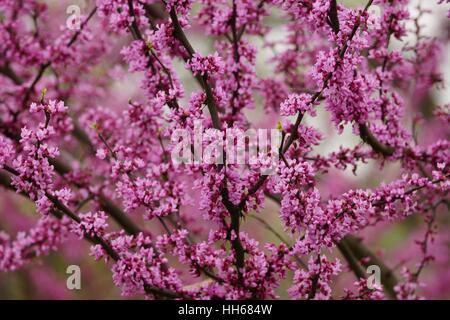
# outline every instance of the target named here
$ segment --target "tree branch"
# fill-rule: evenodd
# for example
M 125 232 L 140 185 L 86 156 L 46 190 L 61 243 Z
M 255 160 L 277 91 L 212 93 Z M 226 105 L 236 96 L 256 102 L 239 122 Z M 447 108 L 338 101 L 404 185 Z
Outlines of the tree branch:
M 0 66 L 0 74 L 2 74 L 12 80 L 15 85 L 22 85 L 23 83 L 23 81 L 7 63 L 6 65 L 2 66 Z
M 337 246 L 343 257 L 344 257 L 353 273 L 354 273 L 357 279 L 362 279 L 366 278 L 366 274 L 361 267 L 358 261 L 355 257 L 353 252 L 349 247 L 347 243 L 349 241 L 344 237 L 340 242 L 336 243 Z
M 330 7 L 328 15 L 329 19 L 330 26 L 332 27 L 334 33 L 339 33 L 340 29 L 340 25 L 338 17 L 337 6 L 337 1 L 335 0 L 330 0 Z
M 371 265 L 376 265 L 380 267 L 381 271 L 381 282 L 383 285 L 384 290 L 391 298 L 396 299 L 396 294 L 394 289 L 398 282 L 393 271 L 379 258 L 369 250 L 363 245 L 361 239 L 354 236 L 349 235 L 344 238 L 346 244 L 352 251 L 355 256 L 362 264 L 366 268 Z M 363 258 L 369 258 L 368 262 Z
M 371 146 L 373 150 L 385 156 L 389 156 L 393 155 L 394 151 L 392 147 L 385 145 L 378 141 L 376 137 L 373 135 L 365 124 L 360 124 L 359 126 L 360 136 L 363 141 Z

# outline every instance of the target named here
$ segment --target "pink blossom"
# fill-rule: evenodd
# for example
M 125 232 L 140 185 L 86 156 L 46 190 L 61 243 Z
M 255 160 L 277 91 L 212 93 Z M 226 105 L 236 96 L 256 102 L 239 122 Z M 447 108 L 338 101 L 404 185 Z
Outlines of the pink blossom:
M 296 94 L 288 95 L 288 98 L 281 104 L 280 109 L 280 114 L 286 116 L 290 116 L 295 115 L 300 112 L 300 113 L 304 113 L 309 112 L 314 116 L 315 115 L 315 111 L 312 105 L 312 99 L 310 95 L 306 94 L 302 94 L 300 95 Z
M 203 57 L 199 54 L 195 53 L 186 65 L 187 68 L 191 69 L 194 75 L 201 74 L 199 75 L 204 75 L 208 73 L 213 75 L 217 73 L 223 73 L 224 66 L 222 60 L 217 53 Z

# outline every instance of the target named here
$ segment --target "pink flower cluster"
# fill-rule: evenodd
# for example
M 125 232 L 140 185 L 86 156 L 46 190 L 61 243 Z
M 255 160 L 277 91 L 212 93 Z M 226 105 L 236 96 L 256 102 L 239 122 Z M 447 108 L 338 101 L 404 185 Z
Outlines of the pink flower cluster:
M 312 97 L 307 94 L 290 94 L 285 101 L 281 103 L 280 108 L 280 114 L 284 116 L 291 116 L 300 113 L 305 114 L 303 113 L 309 112 L 313 116 L 317 115 L 316 114 L 312 104 Z
M 17 270 L 33 260 L 33 258 L 48 254 L 49 252 L 58 250 L 60 246 L 67 238 L 71 221 L 66 217 L 60 219 L 50 216 L 46 216 L 39 219 L 36 225 L 29 230 L 17 233 L 15 239 L 11 239 L 9 235 L 4 232 L 0 232 L 0 271 L 4 272 Z
M 194 75 L 202 75 L 211 74 L 213 75 L 217 73 L 223 73 L 224 65 L 222 61 L 217 52 L 215 54 L 206 56 L 204 57 L 196 53 L 192 57 L 187 63 L 186 66 L 188 68 L 192 71 Z
M 331 262 L 324 256 L 320 256 L 316 258 L 311 257 L 308 263 L 308 271 L 302 270 L 297 270 L 294 276 L 294 286 L 288 290 L 292 296 L 301 299 L 315 299 L 320 300 L 329 299 L 331 296 L 331 289 L 329 285 L 332 276 L 337 275 L 341 270 L 340 261 Z M 317 287 L 317 290 L 313 290 L 312 287 Z M 314 295 L 310 294 L 314 292 Z

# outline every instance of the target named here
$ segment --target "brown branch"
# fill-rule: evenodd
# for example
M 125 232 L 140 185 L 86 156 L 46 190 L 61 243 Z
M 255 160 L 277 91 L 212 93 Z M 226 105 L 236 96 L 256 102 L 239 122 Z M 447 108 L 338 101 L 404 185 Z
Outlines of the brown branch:
M 332 28 L 334 33 L 339 33 L 340 29 L 340 25 L 338 17 L 337 6 L 337 1 L 335 0 L 330 0 L 330 7 L 328 15 L 330 25 Z
M 355 275 L 357 279 L 362 279 L 366 278 L 366 274 L 361 267 L 353 252 L 350 248 L 347 243 L 348 239 L 344 237 L 340 242 L 336 243 L 336 245 L 340 252 L 347 262 L 350 268 L 353 272 Z
M 352 251 L 356 257 L 361 263 L 366 268 L 371 265 L 376 265 L 380 267 L 381 271 L 381 282 L 383 285 L 384 290 L 391 298 L 396 299 L 396 294 L 394 289 L 398 282 L 398 281 L 393 271 L 379 258 L 364 246 L 360 238 L 353 236 L 349 235 L 344 238 L 345 242 Z M 369 258 L 368 262 L 364 257 L 365 258 Z
M 138 2 L 142 5 L 143 5 L 147 17 L 150 17 L 154 19 L 160 19 L 158 20 L 165 19 L 167 16 L 166 12 L 160 7 L 155 4 L 151 4 L 140 1 Z
M 360 124 L 359 126 L 360 136 L 363 141 L 371 146 L 373 150 L 385 156 L 392 156 L 395 150 L 391 147 L 383 144 L 377 140 L 377 138 L 373 135 L 365 124 Z
M 228 237 L 231 241 L 232 247 L 235 253 L 235 265 L 238 276 L 238 283 L 241 284 L 243 283 L 243 277 L 241 269 L 245 267 L 245 251 L 243 247 L 242 243 L 240 239 L 240 220 L 241 214 L 234 204 L 229 200 L 228 195 L 228 191 L 226 188 L 222 188 L 221 193 L 222 197 L 222 201 L 227 210 L 229 211 L 231 219 L 230 230 Z M 235 233 L 232 239 L 231 230 Z
M 311 282 L 312 280 L 311 289 L 308 294 L 307 300 L 311 300 L 315 298 L 318 287 L 318 283 L 320 278 L 321 268 L 321 263 L 320 254 L 318 254 L 317 258 L 317 262 L 319 265 L 319 271 L 312 277 Z

